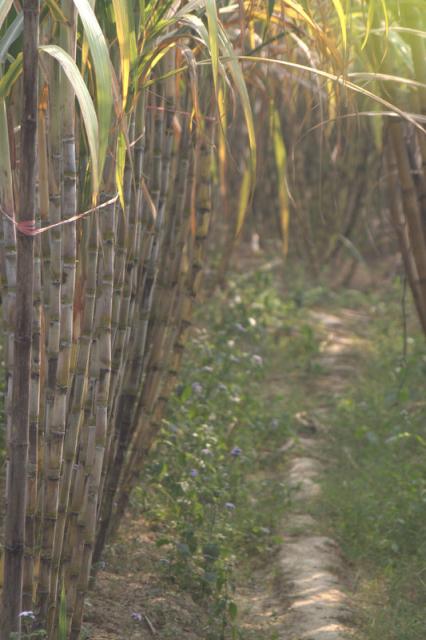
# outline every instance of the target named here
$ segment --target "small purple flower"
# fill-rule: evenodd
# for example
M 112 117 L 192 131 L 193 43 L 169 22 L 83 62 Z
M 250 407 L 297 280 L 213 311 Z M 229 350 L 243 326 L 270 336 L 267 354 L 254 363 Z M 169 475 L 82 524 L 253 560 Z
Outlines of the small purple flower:
M 238 457 L 241 455 L 242 451 L 238 446 L 234 446 L 231 451 L 230 454 L 230 455 L 234 457 Z
M 197 477 L 199 472 L 195 469 L 191 469 L 190 474 L 190 476 L 194 478 Z
M 203 392 L 203 387 L 200 383 L 196 382 L 195 381 L 192 385 L 192 390 L 195 395 L 200 396 Z
M 251 358 L 252 363 L 257 366 L 262 366 L 263 364 L 263 359 L 260 355 L 254 354 Z
M 236 323 L 235 326 L 236 330 L 238 330 L 240 332 L 246 332 L 246 330 L 244 326 L 240 323 Z
M 141 622 L 142 620 L 142 614 L 137 612 L 132 612 L 131 617 L 134 620 L 138 622 Z
M 230 502 L 226 502 L 224 506 L 225 506 L 225 508 L 231 511 L 235 510 L 236 507 L 234 503 Z
M 213 455 L 213 451 L 212 453 L 211 449 L 205 448 L 201 450 L 201 454 L 206 455 L 204 456 L 209 456 Z

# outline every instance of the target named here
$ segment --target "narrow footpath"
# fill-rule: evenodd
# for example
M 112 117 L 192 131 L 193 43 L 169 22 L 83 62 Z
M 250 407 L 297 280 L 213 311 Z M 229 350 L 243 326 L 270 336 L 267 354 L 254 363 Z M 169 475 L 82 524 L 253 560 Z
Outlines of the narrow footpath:
M 321 514 L 314 511 L 321 489 L 321 480 L 327 468 L 327 444 L 334 436 L 327 423 L 339 400 L 357 375 L 357 361 L 367 350 L 368 317 L 354 310 L 340 309 L 333 315 L 317 308 L 306 312 L 309 316 L 307 321 L 321 341 L 319 352 L 313 356 L 313 373 L 297 383 L 298 389 L 302 389 L 300 407 L 293 417 L 294 435 L 284 442 L 277 453 L 283 460 L 284 476 L 277 480 L 290 487 L 290 506 L 287 510 L 280 534 L 283 542 L 275 555 L 247 575 L 240 576 L 237 592 L 239 640 L 363 640 L 357 628 L 357 615 L 351 595 L 354 579 L 335 541 L 326 534 L 328 527 Z M 86 637 L 92 640 L 140 640 L 159 639 L 206 640 L 206 631 L 209 627 L 207 614 L 186 594 L 171 586 L 165 587 L 157 568 L 163 551 L 156 544 L 156 532 L 147 527 L 143 518 L 129 514 L 123 525 L 119 539 L 111 547 L 106 565 L 99 573 L 95 589 L 90 594 L 86 611 Z M 277 348 L 277 361 L 272 380 L 264 381 L 269 393 L 281 388 L 291 394 L 279 359 L 282 355 Z M 275 476 L 276 472 L 272 467 L 270 473 Z
M 292 490 L 291 510 L 287 512 L 282 531 L 283 541 L 276 566 L 267 568 L 253 579 L 253 583 L 241 592 L 242 620 L 246 619 L 245 629 L 248 637 L 258 638 L 263 629 L 265 638 L 273 640 L 344 640 L 361 637 L 357 634 L 356 615 L 351 597 L 352 576 L 343 559 L 337 543 L 330 537 L 322 534 L 324 524 L 319 516 L 313 517 L 311 508 L 321 492 L 321 478 L 327 466 L 324 450 L 328 439 L 332 434 L 328 431 L 327 415 L 356 374 L 356 361 L 366 344 L 362 335 L 368 321 L 367 317 L 351 310 L 341 310 L 338 316 L 317 310 L 311 312 L 312 320 L 324 336 L 316 363 L 320 373 L 314 376 L 313 384 L 306 389 L 310 408 L 314 397 L 314 410 L 298 412 L 295 416 L 297 438 L 283 447 L 283 453 L 289 461 L 286 479 Z

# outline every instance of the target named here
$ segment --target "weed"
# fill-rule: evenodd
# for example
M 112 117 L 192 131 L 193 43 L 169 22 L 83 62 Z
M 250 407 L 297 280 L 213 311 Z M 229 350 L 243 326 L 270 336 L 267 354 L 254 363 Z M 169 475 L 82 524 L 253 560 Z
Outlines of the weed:
M 407 358 L 403 358 L 401 323 L 396 298 L 392 297 L 369 306 L 369 328 L 370 348 L 362 366 L 361 375 L 354 379 L 330 416 L 334 424 L 335 442 L 329 453 L 334 465 L 324 486 L 324 498 L 318 509 L 330 517 L 347 556 L 361 571 L 359 594 L 360 604 L 365 613 L 363 634 L 369 640 L 377 640 L 384 637 L 390 640 L 419 640 L 424 638 L 426 586 L 424 578 L 426 569 L 426 546 L 423 533 L 426 526 L 426 471 L 424 463 L 426 448 L 426 433 L 424 391 L 426 372 L 426 351 L 423 337 L 415 328 L 409 333 Z
M 294 327 L 297 310 L 293 304 L 284 305 L 267 278 L 257 275 L 239 285 L 238 291 L 232 285 L 222 305 L 206 306 L 198 321 L 198 328 L 194 330 L 180 385 L 170 407 L 161 437 L 134 498 L 134 506 L 142 510 L 161 532 L 156 543 L 165 550 L 160 568 L 166 577 L 192 593 L 194 599 L 208 603 L 213 622 L 209 640 L 226 637 L 237 638 L 237 605 L 234 598 L 235 571 L 250 557 L 270 554 L 281 540 L 275 531 L 288 501 L 288 489 L 271 470 L 271 460 L 276 447 L 290 435 L 289 415 L 282 412 L 282 396 L 264 393 L 265 375 L 270 365 L 271 355 L 276 349 L 274 333 L 279 322 L 285 322 Z M 298 344 L 303 352 L 318 350 L 313 336 L 302 330 Z

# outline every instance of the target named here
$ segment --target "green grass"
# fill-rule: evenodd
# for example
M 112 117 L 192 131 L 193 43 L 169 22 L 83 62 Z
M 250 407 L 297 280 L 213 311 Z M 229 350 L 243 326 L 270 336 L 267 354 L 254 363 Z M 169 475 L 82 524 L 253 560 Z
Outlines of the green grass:
M 238 637 L 237 606 L 234 597 L 236 575 L 253 568 L 252 557 L 262 563 L 275 552 L 280 542 L 279 526 L 289 501 L 288 487 L 283 481 L 282 456 L 277 456 L 276 451 L 292 434 L 292 416 L 296 408 L 282 394 L 281 385 L 270 382 L 278 368 L 301 373 L 309 368 L 311 359 L 318 350 L 318 342 L 311 328 L 303 319 L 304 311 L 291 299 L 285 303 L 274 288 L 271 276 L 259 273 L 233 282 L 224 294 L 201 307 L 186 355 L 180 384 L 170 406 L 161 436 L 133 499 L 134 507 L 142 511 L 159 533 L 157 544 L 165 550 L 160 569 L 165 577 L 191 592 L 192 596 L 210 608 L 212 619 L 211 638 Z
M 408 331 L 407 358 L 403 357 L 403 334 L 401 328 L 400 292 L 397 288 L 392 295 L 364 299 L 364 307 L 371 317 L 368 328 L 369 348 L 355 377 L 329 417 L 333 424 L 334 441 L 328 452 L 333 464 L 324 485 L 324 496 L 318 508 L 323 520 L 339 538 L 345 555 L 354 566 L 358 578 L 357 597 L 363 617 L 360 637 L 370 640 L 424 640 L 426 624 L 426 473 L 426 405 L 424 392 L 426 377 L 426 350 L 424 338 L 416 328 Z

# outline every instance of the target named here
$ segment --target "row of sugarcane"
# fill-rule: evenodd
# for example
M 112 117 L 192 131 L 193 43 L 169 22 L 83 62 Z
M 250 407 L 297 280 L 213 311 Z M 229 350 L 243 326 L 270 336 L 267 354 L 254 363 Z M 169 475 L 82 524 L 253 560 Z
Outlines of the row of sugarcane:
M 346 80 L 339 81 L 349 71 L 345 66 L 346 52 L 340 50 L 332 39 L 332 2 L 328 7 L 312 5 L 308 20 L 296 19 L 292 7 L 282 15 L 274 13 L 268 23 L 269 37 L 265 44 L 251 41 L 252 50 L 278 63 L 269 66 L 251 63 L 251 87 L 258 131 L 259 187 L 252 200 L 245 199 L 252 221 L 246 226 L 268 242 L 277 238 L 280 226 L 283 251 L 302 259 L 311 275 L 316 276 L 328 265 L 339 277 L 339 283 L 348 283 L 357 264 L 372 255 L 394 255 L 397 251 L 396 237 L 422 329 L 426 332 L 426 170 L 426 75 L 425 16 L 416 0 L 407 0 L 402 9 L 393 2 L 383 3 L 380 9 L 370 0 L 371 13 L 366 25 L 357 3 L 348 9 L 347 24 L 352 23 L 348 38 L 354 70 Z M 236 164 L 224 155 L 221 190 L 224 198 L 222 209 L 230 212 L 216 227 L 220 241 L 212 243 L 221 253 L 219 280 L 223 282 L 241 227 L 241 194 L 232 182 L 239 182 L 245 171 L 243 149 Z M 351 81 L 359 76 L 361 80 L 357 86 Z M 238 144 L 239 127 L 234 131 Z M 289 193 L 281 188 L 285 182 Z M 369 82 L 367 92 L 362 85 Z
M 371 65 L 382 72 L 384 79 L 401 74 L 401 70 L 408 60 L 415 81 L 409 91 L 402 91 L 397 84 L 384 82 L 378 86 L 382 94 L 390 99 L 398 107 L 406 109 L 411 114 L 417 114 L 409 121 L 398 118 L 389 118 L 383 125 L 383 143 L 385 155 L 385 176 L 388 189 L 388 205 L 392 222 L 397 235 L 406 278 L 411 290 L 418 317 L 424 333 L 426 334 L 426 133 L 425 129 L 426 115 L 426 48 L 424 38 L 426 27 L 425 15 L 418 4 L 414 2 L 405 5 L 399 16 L 402 35 L 401 40 L 393 40 L 389 47 L 380 40 L 372 40 L 367 47 L 367 54 Z M 377 18 L 372 25 L 377 27 Z
M 257 234 L 265 251 L 281 249 L 284 258 L 303 260 L 309 274 L 316 278 L 325 267 L 336 268 L 336 261 L 347 262 L 347 257 L 360 260 L 360 253 L 355 248 L 361 239 L 362 248 L 366 246 L 366 220 L 381 233 L 385 225 L 381 224 L 380 195 L 378 187 L 381 162 L 381 151 L 376 144 L 372 122 L 356 115 L 369 107 L 368 103 L 343 94 L 338 85 L 300 69 L 275 65 L 263 66 L 252 64 L 250 69 L 252 101 L 258 135 L 258 173 L 253 198 L 247 200 L 247 221 L 242 228 L 240 204 L 245 195 L 238 188 L 245 171 L 246 154 L 240 127 L 234 127 L 229 135 L 234 161 L 224 153 L 223 162 L 226 166 L 221 174 L 222 210 L 227 212 L 216 224 L 212 244 L 221 255 L 217 278 L 223 284 L 240 235 L 250 242 L 250 235 Z M 315 68 L 333 71 L 333 60 L 315 47 L 308 48 L 304 43 L 309 40 L 309 25 L 291 20 L 288 14 L 270 27 L 270 42 L 261 49 L 267 58 L 304 66 L 308 62 Z M 277 37 L 284 27 L 287 38 Z M 394 242 L 387 246 L 387 250 L 395 250 Z M 338 267 L 342 277 L 346 274 Z M 377 246 L 382 244 L 377 237 Z
M 45 630 L 49 639 L 79 637 L 93 563 L 100 559 L 110 532 L 116 530 L 150 448 L 160 427 L 167 400 L 174 388 L 190 326 L 193 306 L 200 288 L 211 210 L 211 178 L 216 120 L 210 66 L 195 68 L 195 55 L 188 46 L 188 29 L 177 52 L 157 49 L 156 65 L 152 64 L 153 53 L 130 89 L 122 109 L 123 92 L 115 101 L 115 116 L 111 122 L 96 208 L 74 221 L 77 212 L 90 207 L 90 157 L 81 110 L 76 110 L 75 88 L 52 58 L 40 66 L 39 91 L 35 80 L 37 137 L 33 141 L 33 165 L 37 178 L 34 215 L 37 232 L 29 234 L 4 216 L 2 222 L 2 301 L 5 336 L 7 450 L 6 465 L 3 605 L 0 637 L 5 640 L 21 629 L 23 611 L 27 632 Z M 16 268 L 21 237 L 33 250 L 30 337 L 28 439 L 16 440 L 16 397 L 18 368 L 14 366 L 15 342 L 20 342 Z M 24 81 L 17 79 L 7 100 L 0 103 L 3 128 L 1 209 L 11 216 L 19 204 L 19 187 L 28 152 L 20 123 L 28 116 L 21 98 L 26 79 L 24 54 Z M 60 7 L 66 23 L 49 16 L 40 24 L 40 41 L 53 35 L 70 58 L 84 66 L 83 54 L 78 49 L 77 11 L 74 2 L 64 0 Z M 25 501 L 25 519 L 18 534 L 13 526 L 17 491 Z M 24 17 L 24 29 L 33 29 L 39 3 L 34 0 Z M 161 2 L 155 10 L 163 15 Z

